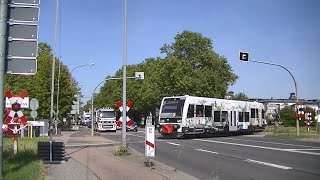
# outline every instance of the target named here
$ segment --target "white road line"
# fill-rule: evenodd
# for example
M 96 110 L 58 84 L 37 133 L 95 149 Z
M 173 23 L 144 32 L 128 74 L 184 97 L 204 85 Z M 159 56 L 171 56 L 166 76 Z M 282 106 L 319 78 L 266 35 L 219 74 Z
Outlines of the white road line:
M 241 139 L 235 138 L 223 138 L 226 139 L 235 140 L 242 141 L 257 142 L 265 143 L 266 144 L 271 144 L 282 145 L 295 146 L 302 147 L 315 148 L 319 148 L 314 146 L 298 145 L 292 144 L 282 143 L 268 142 L 264 141 L 250 140 Z
M 317 149 L 287 149 L 285 150 L 292 151 L 319 151 L 320 149 L 319 148 Z
M 128 135 L 142 138 L 145 138 L 145 136 L 141 136 L 133 134 L 129 134 L 128 132 Z M 166 140 L 156 139 L 154 140 L 156 141 L 160 141 L 158 142 L 164 141 Z
M 211 153 L 214 154 L 219 154 L 219 153 L 207 150 L 201 149 L 193 149 L 197 151 L 198 151 Z
M 177 146 L 181 146 L 182 145 L 170 142 L 166 142 L 169 144 Z
M 248 159 L 244 160 L 244 161 L 258 164 L 272 167 L 283 169 L 288 170 L 292 169 L 294 168 L 290 167 L 274 164 L 265 162 L 253 160 L 251 159 Z
M 291 150 L 276 148 L 260 146 L 244 144 L 235 143 L 219 141 L 210 140 L 198 139 L 194 139 L 192 140 L 199 141 L 215 143 L 224 144 L 240 146 L 256 148 L 272 150 L 288 152 L 292 152 L 304 154 L 316 155 L 320 156 L 320 153 L 309 152 L 299 151 Z

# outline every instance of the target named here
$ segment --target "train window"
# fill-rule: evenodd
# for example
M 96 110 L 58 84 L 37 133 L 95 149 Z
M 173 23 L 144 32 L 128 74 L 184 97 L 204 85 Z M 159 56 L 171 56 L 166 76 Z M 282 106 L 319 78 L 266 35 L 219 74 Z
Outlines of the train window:
M 205 106 L 205 117 L 212 117 L 212 106 Z
M 244 115 L 245 119 L 244 117 L 244 122 L 249 122 L 249 112 L 245 112 Z
M 203 117 L 204 116 L 203 113 L 204 106 L 202 105 L 196 105 L 196 116 L 199 117 Z
M 220 111 L 214 111 L 214 122 L 220 122 Z
M 239 122 L 244 122 L 243 112 L 239 112 Z
M 222 111 L 221 118 L 221 122 L 227 122 L 228 120 L 228 111 Z
M 251 118 L 255 118 L 256 117 L 255 110 L 254 108 L 251 108 Z
M 188 108 L 187 118 L 193 118 L 194 116 L 194 105 L 192 105 L 190 104 Z
M 257 118 L 258 116 L 258 109 L 252 108 L 251 109 L 251 118 Z

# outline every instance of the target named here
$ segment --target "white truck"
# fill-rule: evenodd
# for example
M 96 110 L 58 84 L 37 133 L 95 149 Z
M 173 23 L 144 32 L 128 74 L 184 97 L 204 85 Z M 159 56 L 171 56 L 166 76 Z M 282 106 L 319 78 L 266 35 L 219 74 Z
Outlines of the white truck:
M 88 112 L 83 111 L 82 122 L 81 124 L 85 126 L 87 126 L 90 122 L 91 124 L 91 112 L 90 111 Z
M 95 116 L 95 121 L 94 130 L 97 131 L 116 131 L 117 126 L 116 125 L 116 114 L 114 109 L 112 108 L 103 108 L 96 111 Z

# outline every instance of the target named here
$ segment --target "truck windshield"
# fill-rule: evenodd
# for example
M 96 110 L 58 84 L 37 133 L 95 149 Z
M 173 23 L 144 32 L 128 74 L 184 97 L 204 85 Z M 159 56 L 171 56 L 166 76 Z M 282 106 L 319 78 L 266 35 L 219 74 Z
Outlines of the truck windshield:
M 103 118 L 114 118 L 115 116 L 115 112 L 113 111 L 101 111 L 98 113 L 98 117 Z
M 162 107 L 162 111 L 160 115 L 160 118 L 181 118 L 182 116 L 183 108 L 185 101 L 185 99 L 175 98 L 168 98 L 164 100 Z

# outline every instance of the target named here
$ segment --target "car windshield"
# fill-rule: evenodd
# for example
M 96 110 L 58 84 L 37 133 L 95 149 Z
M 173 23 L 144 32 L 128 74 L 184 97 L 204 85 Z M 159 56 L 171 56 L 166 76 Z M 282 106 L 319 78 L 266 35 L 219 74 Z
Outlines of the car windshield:
M 114 111 L 102 111 L 98 112 L 98 117 L 103 118 L 114 118 L 115 116 L 115 115 Z

